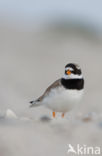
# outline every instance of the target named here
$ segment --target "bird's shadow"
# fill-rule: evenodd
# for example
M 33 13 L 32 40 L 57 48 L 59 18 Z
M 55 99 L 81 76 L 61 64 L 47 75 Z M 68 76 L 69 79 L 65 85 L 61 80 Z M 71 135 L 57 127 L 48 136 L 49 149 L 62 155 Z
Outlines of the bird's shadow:
M 40 119 L 41 122 L 50 122 L 52 120 L 49 116 L 43 115 L 45 116 L 41 116 Z

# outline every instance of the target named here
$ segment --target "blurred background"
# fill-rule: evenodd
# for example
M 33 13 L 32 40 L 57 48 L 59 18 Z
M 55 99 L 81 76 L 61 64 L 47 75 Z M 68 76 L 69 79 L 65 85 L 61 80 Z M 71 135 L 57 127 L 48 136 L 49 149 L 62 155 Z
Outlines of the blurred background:
M 41 1 L 41 0 L 0 0 L 0 120 L 0 156 L 19 156 L 48 155 L 67 155 L 67 144 L 69 143 L 76 146 L 77 144 L 95 146 L 102 146 L 102 141 L 101 139 L 102 135 L 102 75 L 101 69 L 102 65 L 102 0 L 89 0 L 83 1 L 79 0 L 75 1 L 75 0 L 66 1 L 56 0 L 49 1 L 45 0 Z M 77 115 L 74 119 L 69 119 L 69 114 L 66 115 L 65 120 L 60 119 L 59 117 L 55 120 L 44 122 L 43 121 L 44 116 L 51 117 L 51 111 L 44 108 L 39 108 L 29 109 L 29 101 L 36 98 L 43 93 L 47 86 L 51 84 L 54 81 L 62 76 L 64 72 L 64 66 L 71 62 L 77 63 L 81 66 L 85 80 L 85 92 L 84 97 L 79 107 L 76 112 L 72 112 L 72 116 Z M 10 119 L 8 113 L 8 109 L 12 110 L 17 115 L 17 119 Z M 87 122 L 82 122 L 83 118 L 89 115 L 91 113 L 91 121 Z

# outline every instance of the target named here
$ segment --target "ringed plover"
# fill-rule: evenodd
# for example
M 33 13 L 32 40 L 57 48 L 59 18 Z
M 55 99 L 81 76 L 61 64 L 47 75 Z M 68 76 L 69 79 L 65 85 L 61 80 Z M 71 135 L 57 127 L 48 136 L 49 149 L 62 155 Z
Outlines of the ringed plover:
M 44 94 L 35 100 L 30 102 L 31 103 L 30 107 L 34 107 L 43 105 L 51 109 L 53 113 L 52 114 L 54 118 L 56 114 L 55 112 L 60 112 L 62 113 L 62 117 L 64 117 L 64 114 L 69 111 L 73 109 L 75 106 L 80 100 L 83 94 L 84 86 L 84 80 L 81 69 L 78 64 L 70 63 L 65 66 L 65 72 L 62 78 L 61 78 L 57 80 L 52 84 L 45 90 Z

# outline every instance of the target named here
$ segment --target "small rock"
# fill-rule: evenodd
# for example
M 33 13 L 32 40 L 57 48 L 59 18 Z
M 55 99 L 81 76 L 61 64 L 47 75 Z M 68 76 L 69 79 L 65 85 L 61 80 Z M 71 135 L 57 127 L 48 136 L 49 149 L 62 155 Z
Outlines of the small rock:
M 6 115 L 4 115 L 8 118 L 12 118 L 17 119 L 17 117 L 15 113 L 10 109 L 9 108 L 6 112 Z

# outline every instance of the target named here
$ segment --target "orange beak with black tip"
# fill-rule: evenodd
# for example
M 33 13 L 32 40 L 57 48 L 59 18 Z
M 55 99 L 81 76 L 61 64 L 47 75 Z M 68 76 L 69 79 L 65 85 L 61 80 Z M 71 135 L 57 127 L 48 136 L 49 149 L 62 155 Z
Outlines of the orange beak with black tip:
M 67 75 L 70 75 L 72 73 L 70 72 L 72 71 L 68 70 L 66 71 Z

